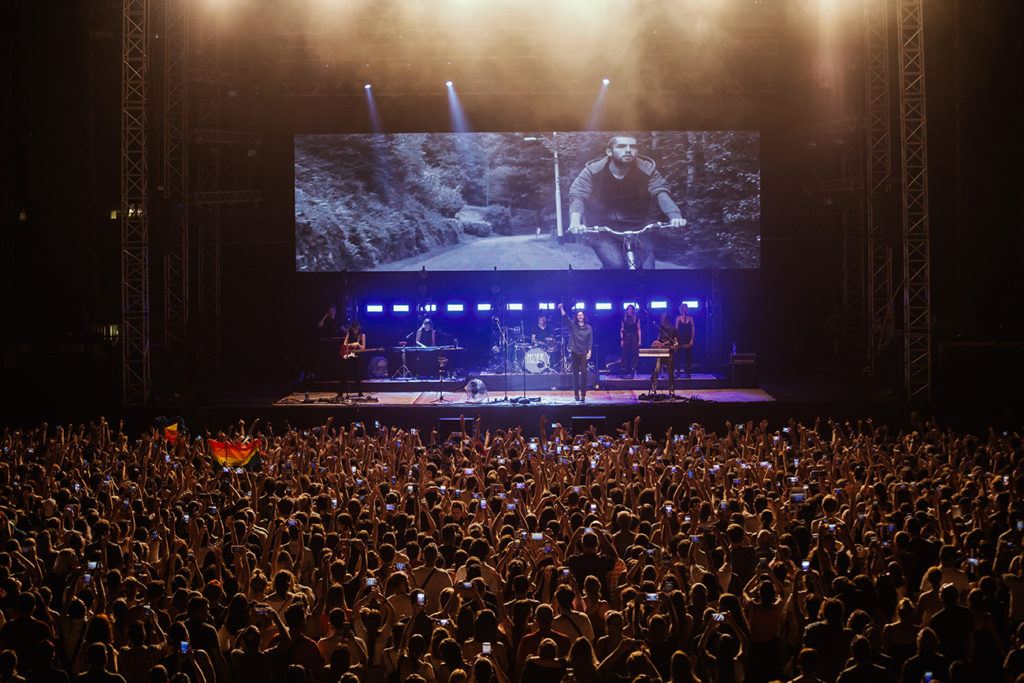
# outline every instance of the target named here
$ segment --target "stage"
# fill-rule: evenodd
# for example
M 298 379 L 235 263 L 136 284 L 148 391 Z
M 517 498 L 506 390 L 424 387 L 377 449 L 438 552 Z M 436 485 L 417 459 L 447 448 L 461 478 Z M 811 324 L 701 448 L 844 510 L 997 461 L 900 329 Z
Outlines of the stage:
M 444 389 L 367 393 L 363 400 L 340 398 L 336 392 L 308 392 L 293 392 L 274 402 L 276 406 L 309 406 L 326 404 L 365 407 L 403 407 L 414 406 L 418 408 L 435 407 L 439 408 L 460 407 L 474 410 L 513 405 L 525 404 L 563 408 L 590 406 L 631 406 L 651 404 L 681 404 L 695 402 L 755 403 L 770 402 L 776 400 L 762 389 L 713 389 L 690 391 L 684 394 L 677 390 L 675 399 L 671 399 L 662 391 L 655 400 L 649 400 L 647 392 L 627 389 L 588 389 L 585 402 L 576 401 L 571 390 L 551 390 L 529 391 L 525 394 L 509 391 L 507 400 L 502 392 L 488 394 L 486 400 L 471 400 L 461 388 L 457 390 Z

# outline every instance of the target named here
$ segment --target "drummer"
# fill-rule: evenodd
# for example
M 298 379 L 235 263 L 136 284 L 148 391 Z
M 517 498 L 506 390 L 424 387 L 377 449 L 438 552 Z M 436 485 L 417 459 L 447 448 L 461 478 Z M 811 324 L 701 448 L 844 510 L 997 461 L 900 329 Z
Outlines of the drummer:
M 533 344 L 543 343 L 553 336 L 553 330 L 549 327 L 547 315 L 541 314 L 538 318 L 536 326 L 531 332 L 530 339 Z

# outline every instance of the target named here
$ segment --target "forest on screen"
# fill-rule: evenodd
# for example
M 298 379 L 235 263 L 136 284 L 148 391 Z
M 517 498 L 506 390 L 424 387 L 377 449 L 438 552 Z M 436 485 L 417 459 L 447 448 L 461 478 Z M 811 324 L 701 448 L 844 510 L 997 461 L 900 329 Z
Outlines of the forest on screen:
M 600 263 L 582 239 L 557 235 L 554 151 L 558 152 L 563 228 L 568 231 L 569 187 L 587 161 L 603 157 L 611 132 L 574 132 L 570 133 L 442 133 L 297 135 L 295 139 L 295 199 L 296 267 L 299 272 L 435 270 L 528 270 L 597 269 Z M 760 178 L 759 133 L 749 131 L 633 131 L 641 155 L 653 159 L 688 223 L 684 229 L 658 231 L 654 237 L 659 269 L 756 268 L 760 266 Z

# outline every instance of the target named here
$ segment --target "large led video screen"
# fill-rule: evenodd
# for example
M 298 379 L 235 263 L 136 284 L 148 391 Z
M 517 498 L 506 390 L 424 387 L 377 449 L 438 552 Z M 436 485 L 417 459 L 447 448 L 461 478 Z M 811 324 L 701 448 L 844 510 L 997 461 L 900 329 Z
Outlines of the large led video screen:
M 760 173 L 759 132 L 750 131 L 631 131 L 601 132 L 334 134 L 296 135 L 294 149 L 296 268 L 301 272 L 362 271 L 412 271 L 539 270 L 759 268 L 760 264 Z

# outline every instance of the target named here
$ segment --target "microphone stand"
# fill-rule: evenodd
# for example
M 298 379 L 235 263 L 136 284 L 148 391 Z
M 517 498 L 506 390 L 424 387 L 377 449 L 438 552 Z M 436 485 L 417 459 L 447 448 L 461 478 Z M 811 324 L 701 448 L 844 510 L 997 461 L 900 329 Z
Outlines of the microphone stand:
M 509 342 L 506 323 L 506 308 L 504 295 L 501 296 L 501 322 L 499 323 L 502 342 L 504 350 L 503 385 L 504 389 L 502 401 L 507 403 L 508 399 L 508 368 L 510 363 L 509 352 Z

